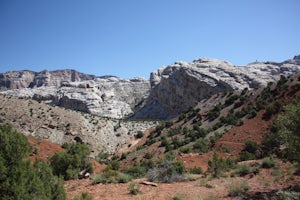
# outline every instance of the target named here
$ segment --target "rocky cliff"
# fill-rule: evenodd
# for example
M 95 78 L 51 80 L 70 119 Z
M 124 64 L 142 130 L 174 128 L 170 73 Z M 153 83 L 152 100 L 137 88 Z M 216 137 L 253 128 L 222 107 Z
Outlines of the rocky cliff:
M 44 86 L 52 86 L 59 87 L 65 82 L 75 82 L 87 80 L 92 80 L 97 77 L 93 75 L 89 75 L 75 71 L 76 70 L 71 70 L 65 69 L 67 70 L 63 70 L 49 71 L 45 70 L 40 72 L 35 72 L 26 70 L 22 71 L 13 71 L 4 73 L 0 73 L 0 89 L 3 90 L 11 89 L 32 88 Z
M 116 118 L 121 118 L 133 114 L 132 118 L 153 119 L 169 119 L 176 116 L 184 110 L 194 106 L 200 101 L 222 91 L 239 90 L 246 88 L 253 89 L 266 86 L 268 82 L 273 82 L 278 81 L 281 75 L 286 76 L 292 75 L 300 72 L 300 56 L 295 56 L 294 58 L 280 63 L 272 62 L 257 62 L 251 63 L 246 66 L 236 66 L 228 62 L 215 59 L 204 58 L 196 60 L 192 62 L 177 62 L 169 66 L 161 68 L 150 74 L 150 81 L 142 78 L 126 79 L 111 76 L 99 77 L 84 74 L 71 70 L 63 70 L 51 72 L 45 71 L 38 73 L 27 71 L 15 72 L 11 72 L 0 74 L 0 85 L 2 89 L 2 93 L 22 97 L 28 97 L 40 101 L 45 101 L 49 103 L 71 109 L 107 117 Z
M 0 80 L 1 86 L 5 89 L 2 93 L 14 96 L 30 98 L 40 101 L 45 101 L 51 104 L 56 105 L 70 109 L 94 114 L 96 115 L 114 118 L 122 118 L 133 113 L 133 109 L 147 97 L 150 87 L 149 81 L 143 78 L 123 79 L 111 76 L 99 77 L 84 74 L 71 70 L 61 70 L 59 71 L 49 72 L 47 71 L 36 73 L 28 71 L 11 72 L 0 74 Z
M 281 75 L 286 76 L 292 75 L 300 72 L 300 56 L 295 56 L 294 58 L 281 63 L 271 62 L 255 62 L 241 67 L 235 66 L 227 62 L 214 59 L 205 58 L 193 61 L 194 62 L 177 62 L 169 66 L 160 68 L 156 71 L 151 73 L 150 79 L 151 87 L 151 91 L 144 107 L 137 112 L 133 117 L 134 118 L 168 119 L 174 117 L 184 110 L 196 105 L 198 101 L 202 100 L 222 91 L 241 90 L 244 88 L 255 89 L 267 85 L 268 82 L 273 82 L 278 81 Z
M 15 97 L 4 95 L 0 95 L 0 125 L 8 123 L 22 133 L 28 136 L 34 136 L 38 138 L 60 144 L 76 141 L 82 142 L 88 144 L 92 152 L 91 156 L 97 156 L 99 152 L 104 151 L 111 153 L 113 153 L 123 145 L 135 141 L 134 137 L 138 131 L 144 131 L 149 128 L 155 126 L 156 122 L 142 121 L 129 121 L 105 118 L 85 113 L 70 110 L 35 101 L 31 99 L 25 99 L 21 97 Z

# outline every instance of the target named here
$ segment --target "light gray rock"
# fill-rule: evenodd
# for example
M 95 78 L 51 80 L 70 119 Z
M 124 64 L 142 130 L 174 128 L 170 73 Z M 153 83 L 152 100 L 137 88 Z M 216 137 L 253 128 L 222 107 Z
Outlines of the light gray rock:
M 237 67 L 225 61 L 218 60 L 216 59 L 204 58 L 190 62 L 177 62 L 169 66 L 161 68 L 156 71 L 151 73 L 150 79 L 151 87 L 151 92 L 143 108 L 136 112 L 133 118 L 168 119 L 176 116 L 184 110 L 194 106 L 201 100 L 223 91 L 237 90 L 241 90 L 245 88 L 253 89 L 266 86 L 268 82 L 273 82 L 278 81 L 281 75 L 285 76 L 289 76 L 300 72 L 300 56 L 295 56 L 294 59 L 280 63 L 270 62 L 259 62 L 251 63 L 243 67 Z
M 64 81 L 61 87 L 53 86 L 44 86 L 32 88 L 26 88 L 2 91 L 2 93 L 14 96 L 32 98 L 39 101 L 45 101 L 48 103 L 74 110 L 90 113 L 101 116 L 113 118 L 122 118 L 133 113 L 134 108 L 146 98 L 149 93 L 150 88 L 150 84 L 148 80 L 141 78 L 127 79 L 123 79 L 115 77 L 108 77 L 100 78 L 100 77 L 93 80 L 72 82 Z M 47 80 L 42 83 L 47 83 Z
M 63 82 L 75 82 L 87 80 L 92 80 L 97 77 L 93 75 L 89 75 L 75 71 L 76 70 L 65 69 L 67 70 L 63 70 L 49 71 L 45 70 L 40 72 L 35 72 L 27 70 L 21 71 L 13 71 L 4 73 L 0 73 L 0 89 L 3 90 L 11 89 L 32 88 L 44 86 L 53 86 L 60 87 Z

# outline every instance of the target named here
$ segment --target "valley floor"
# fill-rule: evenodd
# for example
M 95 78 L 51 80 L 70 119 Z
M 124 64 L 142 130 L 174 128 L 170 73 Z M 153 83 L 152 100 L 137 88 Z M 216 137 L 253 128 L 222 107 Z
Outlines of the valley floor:
M 65 186 L 67 193 L 67 198 L 71 200 L 82 193 L 87 193 L 93 197 L 93 200 L 117 200 L 121 199 L 136 200 L 151 200 L 186 199 L 196 200 L 205 199 L 237 199 L 237 197 L 230 197 L 228 193 L 234 189 L 232 188 L 241 188 L 243 184 L 247 185 L 248 189 L 246 193 L 250 199 L 259 199 L 257 195 L 263 196 L 264 193 L 271 193 L 279 190 L 286 189 L 291 186 L 300 183 L 300 176 L 293 176 L 293 166 L 289 163 L 280 163 L 280 168 L 276 169 L 261 169 L 258 175 L 247 175 L 243 177 L 235 176 L 237 177 L 231 177 L 232 172 L 228 172 L 225 177 L 212 179 L 208 177 L 206 178 L 201 175 L 195 175 L 194 180 L 189 182 L 167 183 L 158 183 L 157 187 L 149 185 L 144 185 L 140 183 L 146 179 L 136 179 L 130 183 L 118 184 L 100 184 L 92 185 L 90 180 L 87 179 L 83 180 L 73 180 L 65 182 Z M 129 191 L 130 184 L 132 184 L 135 183 L 139 188 L 140 193 L 136 195 L 131 195 Z

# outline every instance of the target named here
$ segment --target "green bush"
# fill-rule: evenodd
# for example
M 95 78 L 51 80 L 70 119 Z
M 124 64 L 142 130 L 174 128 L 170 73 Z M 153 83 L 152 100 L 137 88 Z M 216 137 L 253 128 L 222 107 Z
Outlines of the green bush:
M 107 164 L 109 155 L 107 152 L 102 151 L 100 152 L 99 153 L 97 157 L 97 161 L 102 164 Z
M 132 177 L 130 175 L 119 172 L 114 170 L 108 169 L 106 168 L 102 173 L 98 174 L 92 178 L 92 182 L 93 186 L 94 184 L 105 183 L 103 184 L 112 183 L 126 183 L 132 180 Z
M 63 146 L 66 150 L 66 152 L 58 152 L 53 156 L 50 159 L 50 164 L 53 169 L 54 174 L 59 176 L 63 176 L 65 180 L 69 180 L 71 179 L 78 178 L 79 172 L 83 171 L 91 173 L 93 172 L 92 166 L 88 159 L 88 155 L 90 154 L 90 151 L 87 145 L 79 143 L 72 143 L 68 144 L 64 144 Z
M 250 153 L 255 154 L 259 147 L 259 145 L 254 141 L 249 141 L 251 140 L 247 141 L 246 140 L 244 151 L 246 151 Z
M 65 199 L 66 196 L 63 185 L 63 180 L 53 175 L 52 170 L 49 165 L 41 161 L 37 160 L 33 166 L 29 160 L 25 160 L 30 151 L 30 146 L 25 136 L 17 132 L 9 125 L 5 125 L 0 128 L 0 195 L 0 199 Z
M 186 171 L 182 162 L 174 162 L 170 160 L 162 160 L 160 164 L 159 162 L 159 165 L 149 170 L 147 174 L 147 178 L 149 181 L 158 182 L 170 182 L 187 181 L 187 179 L 184 173 Z
M 263 159 L 261 167 L 264 168 L 271 168 L 275 167 L 275 163 L 276 164 L 274 160 L 272 158 L 268 157 L 267 157 Z
M 244 176 L 251 173 L 251 170 L 249 165 L 238 165 L 235 171 L 235 173 L 239 175 L 240 176 Z
M 140 186 L 136 183 L 130 183 L 128 187 L 130 195 L 131 194 L 132 195 L 136 195 L 141 192 L 140 190 Z
M 193 151 L 188 147 L 181 147 L 180 149 L 179 147 L 179 152 L 184 153 L 190 153 Z
M 128 174 L 134 178 L 140 178 L 145 176 L 147 172 L 148 169 L 146 167 L 139 165 L 141 164 L 138 164 L 134 165 L 128 168 L 123 171 L 124 173 Z
M 220 177 L 222 172 L 234 168 L 236 165 L 236 163 L 232 160 L 228 158 L 227 159 L 221 158 L 220 158 L 216 152 L 214 152 L 213 157 L 213 159 L 208 161 L 208 173 L 209 171 L 212 175 L 212 177 L 216 178 Z
M 195 151 L 202 153 L 207 153 L 208 151 L 209 146 L 208 145 L 208 141 L 206 139 L 201 138 L 197 139 L 193 145 L 194 152 Z
M 237 160 L 240 161 L 252 160 L 256 159 L 256 156 L 252 153 L 247 152 L 249 151 L 243 151 L 239 153 L 239 156 Z
M 203 169 L 202 171 L 201 167 L 197 167 L 197 166 L 189 170 L 190 173 L 195 174 L 202 174 L 203 173 Z
M 217 104 L 219 105 L 216 105 L 213 109 L 208 112 L 207 117 L 209 121 L 213 121 L 215 119 L 219 117 L 220 113 L 220 112 L 222 108 L 221 104 Z
M 249 187 L 246 181 L 244 181 L 240 182 L 231 183 L 227 186 L 228 188 L 229 196 L 232 197 L 242 196 L 246 195 L 246 194 L 249 189 Z
M 138 139 L 143 137 L 144 135 L 142 131 L 138 131 L 135 137 L 138 138 Z
M 76 196 L 72 199 L 75 200 L 92 200 L 92 198 L 88 193 L 84 192 L 82 193 L 78 196 Z

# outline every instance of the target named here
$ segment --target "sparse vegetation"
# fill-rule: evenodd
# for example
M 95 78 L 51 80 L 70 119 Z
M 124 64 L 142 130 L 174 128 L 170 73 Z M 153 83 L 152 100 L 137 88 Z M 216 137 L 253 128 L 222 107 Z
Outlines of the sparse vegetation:
M 230 197 L 245 196 L 247 192 L 249 189 L 249 187 L 246 181 L 241 181 L 243 182 L 233 182 L 228 185 L 228 189 L 229 195 Z
M 275 167 L 275 163 L 276 164 L 273 158 L 267 157 L 263 159 L 261 167 L 264 168 L 271 168 Z
M 129 188 L 128 186 L 129 192 L 131 195 L 136 195 L 141 192 L 140 190 L 140 186 L 136 183 L 130 183 Z
M 92 200 L 92 196 L 85 192 L 82 193 L 78 196 L 76 196 L 72 199 L 75 200 Z
M 163 160 L 155 167 L 149 170 L 147 174 L 147 177 L 149 181 L 158 182 L 174 182 L 187 181 L 187 179 L 184 173 L 186 171 L 182 162 L 168 160 L 164 159 L 166 160 Z

